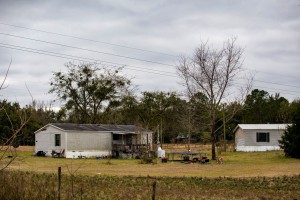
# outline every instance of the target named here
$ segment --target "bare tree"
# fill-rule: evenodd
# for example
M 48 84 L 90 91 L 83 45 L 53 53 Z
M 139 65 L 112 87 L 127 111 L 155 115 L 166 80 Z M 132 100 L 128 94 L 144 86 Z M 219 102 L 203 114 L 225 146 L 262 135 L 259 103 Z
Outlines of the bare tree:
M 243 50 L 241 47 L 236 45 L 236 38 L 232 38 L 223 43 L 223 47 L 219 49 L 214 48 L 208 45 L 208 42 L 202 42 L 199 48 L 196 49 L 193 58 L 181 57 L 177 69 L 178 73 L 183 80 L 189 96 L 190 97 L 199 92 L 203 93 L 208 99 L 206 106 L 208 110 L 210 131 L 211 135 L 211 141 L 212 145 L 211 149 L 212 153 L 212 160 L 216 159 L 215 147 L 216 143 L 216 132 L 219 130 L 216 128 L 217 112 L 220 108 L 222 103 L 229 97 L 229 92 L 241 71 L 242 71 L 242 67 L 243 59 L 242 61 Z M 248 81 L 242 89 L 243 93 L 240 97 L 242 100 L 250 90 L 252 81 Z M 237 112 L 234 108 L 231 112 Z
M 0 112 L 3 112 L 7 118 L 10 124 L 10 133 L 6 139 L 5 137 L 0 147 L 0 172 L 4 170 L 6 168 L 14 161 L 17 156 L 16 151 L 13 147 L 17 147 L 15 145 L 16 138 L 21 135 L 23 129 L 30 119 L 31 115 L 31 111 L 29 114 L 25 109 L 20 109 L 17 114 L 19 118 L 19 123 L 15 124 L 8 113 L 4 105 L 0 105 Z M 3 79 L 1 82 L 0 87 L 0 91 L 7 88 L 7 86 L 5 86 L 5 82 L 8 76 L 9 71 L 11 66 L 12 60 L 11 60 L 9 65 L 6 71 Z M 10 155 L 8 160 L 4 158 L 7 156 Z

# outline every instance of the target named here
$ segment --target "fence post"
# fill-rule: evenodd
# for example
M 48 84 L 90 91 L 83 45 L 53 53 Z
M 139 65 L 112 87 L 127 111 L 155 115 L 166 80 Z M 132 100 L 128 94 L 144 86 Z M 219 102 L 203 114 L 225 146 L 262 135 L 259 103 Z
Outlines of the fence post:
M 58 200 L 60 200 L 61 186 L 61 167 L 58 167 Z
M 156 196 L 156 185 L 157 185 L 156 181 L 154 181 L 152 187 L 153 187 L 152 192 L 152 200 L 155 200 Z

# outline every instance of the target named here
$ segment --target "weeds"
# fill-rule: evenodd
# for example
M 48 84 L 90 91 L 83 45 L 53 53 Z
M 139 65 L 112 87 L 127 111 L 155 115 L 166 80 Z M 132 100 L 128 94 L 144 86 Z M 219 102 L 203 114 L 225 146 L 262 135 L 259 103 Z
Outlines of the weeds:
M 300 175 L 288 177 L 289 176 L 268 178 L 266 177 L 242 178 L 230 178 L 222 177 L 216 178 L 194 177 L 144 177 L 122 176 L 108 176 L 98 175 L 94 176 L 76 175 L 77 176 L 64 175 L 62 179 L 61 195 L 61 199 L 150 199 L 152 192 L 153 180 L 157 181 L 156 195 L 158 199 L 300 199 Z M 7 171 L 0 174 L 0 199 L 57 199 L 57 175 L 53 174 L 12 171 Z M 72 188 L 69 184 L 73 184 Z

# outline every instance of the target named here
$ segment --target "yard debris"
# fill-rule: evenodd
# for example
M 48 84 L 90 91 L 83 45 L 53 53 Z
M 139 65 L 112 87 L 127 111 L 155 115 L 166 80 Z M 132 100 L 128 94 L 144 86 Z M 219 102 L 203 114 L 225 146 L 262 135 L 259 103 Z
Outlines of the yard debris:
M 223 164 L 223 157 L 219 157 L 217 160 L 218 165 L 219 164 Z

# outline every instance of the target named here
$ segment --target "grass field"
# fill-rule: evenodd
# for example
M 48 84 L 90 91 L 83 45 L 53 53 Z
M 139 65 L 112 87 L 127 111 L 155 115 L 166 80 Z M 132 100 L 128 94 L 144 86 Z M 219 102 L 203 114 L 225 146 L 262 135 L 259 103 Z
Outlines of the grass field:
M 62 186 L 61 190 L 62 199 L 151 199 L 153 182 L 157 182 L 157 199 L 300 199 L 300 159 L 285 158 L 282 151 L 256 152 L 249 153 L 241 152 L 231 152 L 221 153 L 225 164 L 218 164 L 214 161 L 204 164 L 186 164 L 179 162 L 173 162 L 161 163 L 159 159 L 156 164 L 140 164 L 140 160 L 112 159 L 108 160 L 84 159 L 72 159 L 37 157 L 32 156 L 32 152 L 19 149 L 17 158 L 0 177 L 0 199 L 46 199 L 57 199 L 57 167 L 62 166 Z M 182 151 L 185 147 L 177 148 L 178 146 L 171 145 L 163 147 L 168 151 Z M 206 151 L 209 157 L 209 146 L 193 146 L 198 151 Z
M 55 172 L 60 165 L 64 173 L 71 171 L 78 170 L 76 174 L 84 174 L 93 175 L 100 174 L 104 175 L 131 176 L 180 176 L 223 177 L 246 177 L 267 176 L 265 177 L 281 176 L 288 175 L 286 176 L 299 175 L 300 173 L 300 160 L 298 159 L 285 158 L 282 151 L 271 151 L 269 152 L 253 152 L 249 153 L 243 152 L 230 152 L 222 153 L 222 157 L 224 158 L 224 164 L 218 164 L 214 161 L 212 161 L 207 164 L 185 164 L 178 162 L 161 163 L 161 161 L 157 159 L 157 164 L 140 164 L 140 161 L 135 159 L 130 160 L 124 159 L 99 160 L 93 159 L 69 159 L 57 158 L 37 157 L 31 156 L 32 152 L 18 152 L 18 158 L 11 164 L 10 169 L 25 171 L 42 172 Z
M 286 177 L 275 177 L 269 178 L 259 177 L 238 179 L 236 178 L 214 178 L 192 177 L 143 177 L 121 176 L 108 176 L 100 175 L 88 176 L 84 175 L 68 176 L 63 175 L 61 185 L 61 199 L 114 200 L 138 199 L 143 200 L 151 199 L 153 189 L 152 184 L 156 181 L 156 199 L 168 200 L 185 199 L 191 200 L 196 199 L 277 199 L 300 199 L 300 193 L 299 188 L 300 184 L 300 176 Z M 33 173 L 14 171 L 10 171 L 1 174 L 0 189 L 0 199 L 48 200 L 57 199 L 58 189 L 58 179 L 56 174 L 46 173 Z

